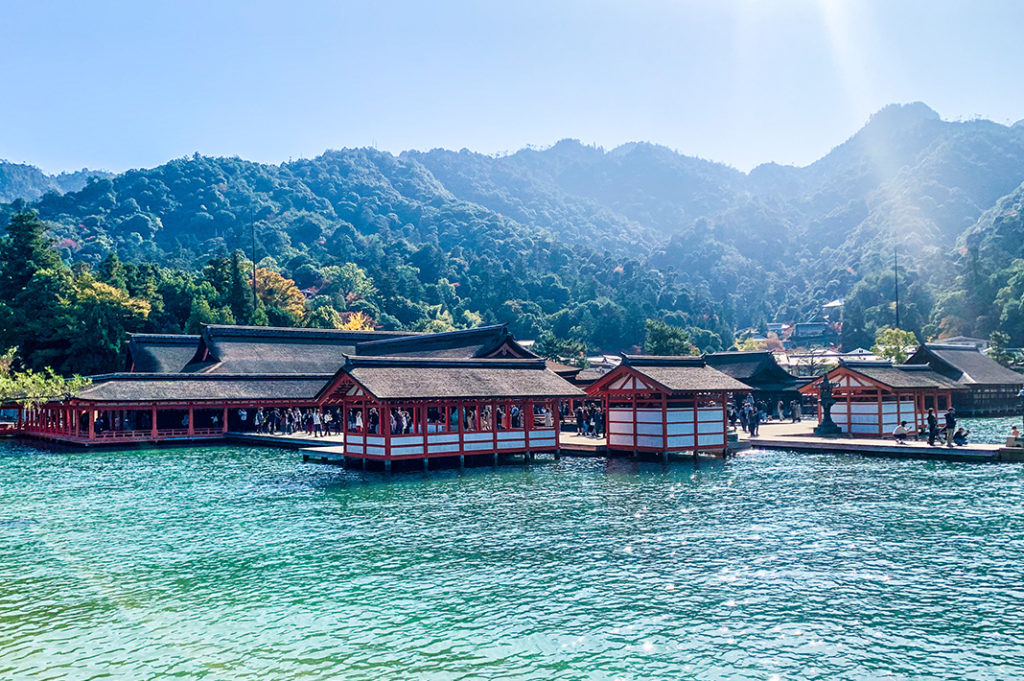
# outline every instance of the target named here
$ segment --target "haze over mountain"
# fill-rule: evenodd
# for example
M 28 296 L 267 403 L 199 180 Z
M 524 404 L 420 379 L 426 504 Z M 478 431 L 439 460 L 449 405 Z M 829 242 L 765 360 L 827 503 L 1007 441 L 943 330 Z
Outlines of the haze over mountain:
M 769 321 L 813 320 L 823 302 L 844 296 L 855 310 L 843 343 L 868 343 L 875 327 L 890 323 L 890 286 L 879 279 L 898 248 L 906 280 L 905 323 L 925 336 L 955 332 L 985 333 L 1012 325 L 999 310 L 979 316 L 949 309 L 948 297 L 961 290 L 969 256 L 991 281 L 991 304 L 1006 283 L 998 274 L 1023 255 L 1019 214 L 1024 178 L 1024 125 L 1006 126 L 984 120 L 947 122 L 923 103 L 887 106 L 850 138 L 805 168 L 764 163 L 748 173 L 649 143 L 632 143 L 608 151 L 567 139 L 545 150 L 526 149 L 497 158 L 468 151 L 410 151 L 397 155 L 370 149 L 346 149 L 278 165 L 196 156 L 91 181 L 79 190 L 41 196 L 0 180 L 0 198 L 21 193 L 50 225 L 66 260 L 98 263 L 111 249 L 128 261 L 168 263 L 196 271 L 212 257 L 247 247 L 251 215 L 258 235 L 257 258 L 272 257 L 283 275 L 308 288 L 318 281 L 309 270 L 353 261 L 377 279 L 394 279 L 374 311 L 376 319 L 409 326 L 424 318 L 424 305 L 439 305 L 458 316 L 468 310 L 488 321 L 510 321 L 521 336 L 580 336 L 593 347 L 619 349 L 642 340 L 642 319 L 652 316 L 716 334 L 727 347 L 733 330 Z M 1011 331 L 1024 342 L 1024 328 Z
M 86 169 L 73 172 L 64 172 L 54 175 L 49 175 L 30 165 L 0 160 L 0 202 L 9 202 L 19 198 L 32 201 L 39 198 L 49 190 L 61 193 L 83 189 L 89 177 L 111 177 L 111 173 Z

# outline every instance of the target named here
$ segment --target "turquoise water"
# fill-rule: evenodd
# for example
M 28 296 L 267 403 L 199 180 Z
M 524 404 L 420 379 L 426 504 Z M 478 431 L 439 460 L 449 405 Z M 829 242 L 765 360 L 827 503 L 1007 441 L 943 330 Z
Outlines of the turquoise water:
M 229 447 L 154 451 L 49 453 L 0 442 L 0 679 L 876 679 L 1011 679 L 1024 677 L 1024 467 L 761 453 L 721 462 L 638 464 L 623 460 L 573 459 L 555 463 L 383 477 L 300 463 L 296 452 Z
M 1011 433 L 1011 429 L 1015 424 L 1019 429 L 1023 427 L 1020 415 L 1012 417 L 988 418 L 966 418 L 960 419 L 959 425 L 970 430 L 969 441 L 978 443 L 1003 444 Z

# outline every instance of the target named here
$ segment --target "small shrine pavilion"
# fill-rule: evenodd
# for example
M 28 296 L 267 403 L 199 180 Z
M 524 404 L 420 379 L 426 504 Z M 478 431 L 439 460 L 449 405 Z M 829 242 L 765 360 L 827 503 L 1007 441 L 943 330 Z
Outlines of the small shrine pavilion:
M 886 437 L 904 420 L 912 430 L 917 431 L 926 425 L 927 409 L 933 409 L 940 419 L 951 406 L 954 392 L 963 389 L 954 382 L 924 365 L 894 365 L 890 362 L 874 361 L 843 361 L 827 375 L 832 385 L 832 396 L 836 401 L 831 410 L 832 419 L 844 433 L 869 437 Z M 820 378 L 800 388 L 800 393 L 817 396 L 822 379 Z M 819 404 L 819 422 L 822 416 Z
M 673 452 L 703 452 L 723 454 L 727 451 L 728 403 L 730 394 L 749 393 L 750 387 L 710 366 L 700 357 L 623 355 L 620 365 L 595 381 L 586 390 L 588 395 L 602 400 L 606 415 L 608 448 L 616 451 L 669 453 Z

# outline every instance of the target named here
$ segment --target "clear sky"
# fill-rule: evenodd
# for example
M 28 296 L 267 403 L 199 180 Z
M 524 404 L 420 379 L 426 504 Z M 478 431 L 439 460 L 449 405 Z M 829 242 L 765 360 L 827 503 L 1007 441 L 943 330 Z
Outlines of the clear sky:
M 947 119 L 983 117 L 1007 124 L 1024 117 L 1024 1 L 783 0 L 619 0 L 387 1 L 267 0 L 0 0 L 0 159 L 32 163 L 50 172 L 85 167 L 114 170 L 153 165 L 194 152 L 278 162 L 335 148 L 370 145 L 393 151 L 442 147 L 494 153 L 571 137 L 609 148 L 628 141 L 649 141 L 745 169 L 766 161 L 807 164 L 845 139 L 886 103 L 924 101 Z

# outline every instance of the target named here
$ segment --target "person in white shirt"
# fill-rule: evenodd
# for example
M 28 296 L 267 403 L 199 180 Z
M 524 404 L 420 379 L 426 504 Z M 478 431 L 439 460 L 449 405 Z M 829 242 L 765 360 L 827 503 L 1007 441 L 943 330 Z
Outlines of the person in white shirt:
M 892 434 L 895 440 L 900 443 L 905 443 L 908 436 L 908 432 L 906 428 L 907 422 L 902 420 L 899 425 L 894 429 Z

